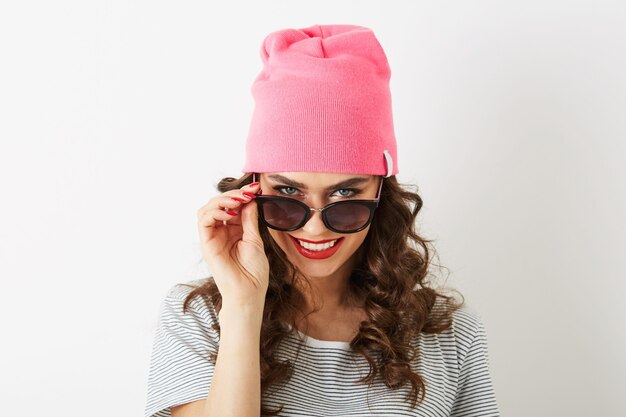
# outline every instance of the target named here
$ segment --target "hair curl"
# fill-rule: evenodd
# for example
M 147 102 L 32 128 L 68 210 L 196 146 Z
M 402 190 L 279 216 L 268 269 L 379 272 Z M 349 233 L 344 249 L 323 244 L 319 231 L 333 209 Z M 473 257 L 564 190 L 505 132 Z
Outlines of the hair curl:
M 429 278 L 429 267 L 432 263 L 429 245 L 433 241 L 422 238 L 415 232 L 415 220 L 423 204 L 421 197 L 398 182 L 395 176 L 384 178 L 378 207 L 365 240 L 359 249 L 360 259 L 349 280 L 349 297 L 361 301 L 368 319 L 361 322 L 358 333 L 350 344 L 351 348 L 367 360 L 371 371 L 358 382 L 372 384 L 379 374 L 388 388 L 398 389 L 408 383 L 411 387 L 408 398 L 414 408 L 424 400 L 426 387 L 424 379 L 411 369 L 410 364 L 419 354 L 412 340 L 421 333 L 440 333 L 452 326 L 452 313 L 465 303 L 461 294 L 461 301 L 432 287 Z M 270 386 L 288 381 L 293 373 L 292 363 L 279 361 L 274 355 L 282 339 L 296 329 L 295 319 L 304 304 L 303 294 L 295 285 L 296 269 L 268 232 L 267 228 L 259 222 L 259 230 L 271 270 L 262 321 L 260 351 L 261 394 L 265 393 Z M 221 296 L 214 279 L 208 279 L 202 286 L 187 285 L 193 288 L 186 298 L 183 307 L 185 313 L 191 300 L 199 294 L 207 304 L 210 299 L 218 312 L 221 308 Z M 238 189 L 252 182 L 252 174 L 246 174 L 238 179 L 230 177 L 223 178 L 216 187 L 221 192 Z M 274 416 L 283 409 L 269 410 L 261 406 L 261 417 Z M 217 357 L 214 353 L 210 359 L 215 362 Z M 219 332 L 219 324 L 214 329 Z

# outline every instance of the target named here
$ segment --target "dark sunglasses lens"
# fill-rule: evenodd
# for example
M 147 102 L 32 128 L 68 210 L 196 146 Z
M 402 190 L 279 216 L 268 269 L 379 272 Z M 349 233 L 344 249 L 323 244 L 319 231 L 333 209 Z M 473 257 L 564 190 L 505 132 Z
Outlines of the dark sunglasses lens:
M 355 203 L 343 203 L 330 207 L 327 211 L 327 219 L 330 225 L 339 231 L 349 231 L 357 229 L 363 226 L 368 222 L 371 212 L 370 208 L 366 205 Z
M 262 213 L 263 217 L 267 223 L 275 227 L 283 229 L 289 229 L 298 225 L 304 218 L 307 210 L 298 204 L 285 200 L 268 200 L 263 202 L 262 207 Z

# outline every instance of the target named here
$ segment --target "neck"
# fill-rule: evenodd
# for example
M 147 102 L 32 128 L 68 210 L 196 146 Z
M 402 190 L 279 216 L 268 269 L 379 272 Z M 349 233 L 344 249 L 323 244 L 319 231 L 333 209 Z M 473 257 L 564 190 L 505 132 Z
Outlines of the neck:
M 305 302 L 303 310 L 305 314 L 311 313 L 317 315 L 333 315 L 347 310 L 356 307 L 358 304 L 349 291 L 349 279 L 356 265 L 359 256 L 358 251 L 347 262 L 331 275 L 323 277 L 304 277 L 300 274 L 296 283 L 304 298 Z

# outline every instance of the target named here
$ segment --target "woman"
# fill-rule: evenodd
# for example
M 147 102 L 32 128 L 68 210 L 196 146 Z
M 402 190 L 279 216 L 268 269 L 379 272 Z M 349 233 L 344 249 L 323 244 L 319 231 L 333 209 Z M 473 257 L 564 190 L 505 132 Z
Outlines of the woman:
M 429 287 L 427 278 L 430 261 L 429 243 L 414 231 L 414 221 L 422 205 L 420 197 L 397 183 L 398 166 L 389 87 L 390 70 L 383 50 L 370 28 L 350 25 L 330 25 L 270 32 L 260 49 L 264 67 L 252 86 L 255 108 L 247 141 L 244 175 L 238 179 L 225 178 L 217 185 L 221 193 L 197 211 L 203 257 L 213 276 L 171 288 L 163 303 L 150 366 L 146 416 L 370 416 L 497 416 L 498 410 L 489 373 L 485 330 L 479 317 L 450 296 Z

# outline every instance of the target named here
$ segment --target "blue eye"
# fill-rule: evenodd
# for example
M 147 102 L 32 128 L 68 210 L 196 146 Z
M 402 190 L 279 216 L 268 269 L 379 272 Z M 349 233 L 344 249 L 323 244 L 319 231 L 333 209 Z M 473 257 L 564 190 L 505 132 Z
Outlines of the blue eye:
M 295 194 L 289 193 L 285 193 L 281 190 L 286 189 L 297 190 L 297 188 L 285 186 L 277 186 L 272 188 L 278 191 L 283 194 L 288 195 L 293 195 Z
M 343 191 L 346 191 L 354 194 L 344 195 L 340 195 L 340 197 L 351 197 L 357 195 L 360 191 L 360 190 L 348 188 L 344 189 L 340 189 L 336 191 L 338 192 Z

